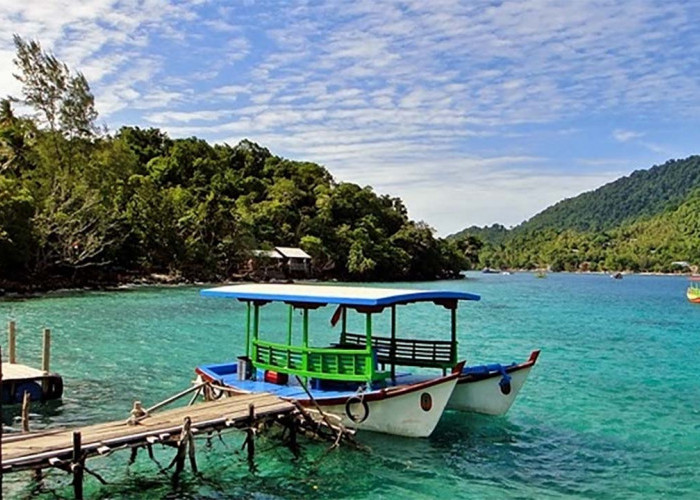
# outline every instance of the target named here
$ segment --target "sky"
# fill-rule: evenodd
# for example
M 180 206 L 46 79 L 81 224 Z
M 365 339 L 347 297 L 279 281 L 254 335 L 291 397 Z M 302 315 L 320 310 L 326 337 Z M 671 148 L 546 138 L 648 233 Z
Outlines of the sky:
M 699 153 L 700 97 L 700 2 L 675 0 L 524 0 L 520 1 L 448 0 L 257 1 L 253 0 L 0 0 L 0 95 L 21 95 L 14 76 L 12 33 L 35 40 L 89 79 L 102 123 L 114 132 L 124 125 L 161 128 L 173 138 L 195 136 L 217 143 L 235 144 L 245 137 L 268 148 L 275 155 L 323 164 L 337 180 L 373 186 L 378 193 L 402 197 L 413 219 L 426 221 L 443 236 L 471 225 L 516 225 L 558 201 L 595 188 L 638 169 Z

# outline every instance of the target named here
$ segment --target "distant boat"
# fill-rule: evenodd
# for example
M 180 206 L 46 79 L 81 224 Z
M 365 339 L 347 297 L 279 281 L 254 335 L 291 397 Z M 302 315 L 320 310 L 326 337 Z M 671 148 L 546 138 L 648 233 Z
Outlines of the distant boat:
M 501 273 L 497 270 L 487 267 L 486 267 L 482 269 L 482 273 L 487 274 L 497 274 Z
M 617 279 L 618 280 L 623 278 L 623 276 L 621 272 L 617 272 L 612 274 L 609 276 L 613 279 Z
M 539 270 L 535 272 L 535 277 L 540 279 L 545 278 L 548 276 L 544 270 Z
M 691 276 L 690 281 L 686 294 L 687 298 L 691 303 L 695 303 L 700 304 L 700 275 L 698 276 Z

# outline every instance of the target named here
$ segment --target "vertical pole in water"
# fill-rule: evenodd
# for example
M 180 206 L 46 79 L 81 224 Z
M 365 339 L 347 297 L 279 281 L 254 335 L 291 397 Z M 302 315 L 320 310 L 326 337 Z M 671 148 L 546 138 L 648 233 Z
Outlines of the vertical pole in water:
M 394 359 L 396 354 L 396 305 L 394 304 L 391 308 L 391 346 L 390 350 L 391 366 L 391 377 L 392 381 L 395 381 L 395 363 Z
M 50 364 L 50 349 L 51 333 L 50 329 L 44 329 L 43 333 L 42 356 L 42 370 L 45 374 L 49 374 Z
M 44 329 L 43 333 L 42 354 L 42 370 L 45 376 L 49 374 L 50 366 L 50 345 L 51 333 L 50 329 Z M 48 392 L 49 386 L 49 380 L 47 376 L 42 379 L 42 400 L 46 397 Z
M 81 433 L 76 431 L 77 432 L 73 432 L 73 460 L 71 466 L 73 478 L 74 495 L 76 500 L 83 500 L 83 462 L 81 440 Z
M 15 321 L 10 321 L 8 325 L 8 337 L 9 359 L 9 363 L 16 364 L 16 325 Z
M 30 395 L 28 391 L 24 391 L 23 398 L 21 410 L 21 425 L 23 433 L 29 433 L 29 417 Z
M 254 461 L 255 451 L 255 433 L 254 429 L 255 421 L 255 408 L 253 403 L 249 403 L 249 424 L 246 433 L 247 457 L 250 471 L 254 471 L 255 467 Z
M 246 303 L 246 337 L 245 356 L 249 358 L 250 352 L 250 341 L 251 319 L 251 304 L 248 300 Z

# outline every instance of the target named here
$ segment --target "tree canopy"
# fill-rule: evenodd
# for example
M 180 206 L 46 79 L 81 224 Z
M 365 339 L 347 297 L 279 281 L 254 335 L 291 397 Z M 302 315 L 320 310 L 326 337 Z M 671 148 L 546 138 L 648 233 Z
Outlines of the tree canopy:
M 371 187 L 336 181 L 324 167 L 313 163 L 282 158 L 246 139 L 234 146 L 210 143 L 197 138 L 170 139 L 161 129 L 126 126 L 111 134 L 95 126 L 97 115 L 88 82 L 34 42 L 15 36 L 17 77 L 22 84 L 22 97 L 0 100 L 0 281 L 31 283 L 56 278 L 77 284 L 92 280 L 115 280 L 120 275 L 138 275 L 155 272 L 177 274 L 190 279 L 209 280 L 230 278 L 255 249 L 276 246 L 302 246 L 312 255 L 318 277 L 354 280 L 401 280 L 455 277 L 468 263 L 456 244 L 435 237 L 430 226 L 410 220 L 401 199 L 375 193 Z M 18 100 L 33 112 L 27 116 L 17 116 L 14 105 Z

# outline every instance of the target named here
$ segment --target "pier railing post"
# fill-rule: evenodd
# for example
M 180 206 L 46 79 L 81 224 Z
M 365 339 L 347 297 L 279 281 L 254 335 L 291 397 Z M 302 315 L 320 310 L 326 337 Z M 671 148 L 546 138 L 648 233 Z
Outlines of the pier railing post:
M 8 328 L 8 347 L 9 363 L 16 364 L 16 325 L 15 321 L 9 321 Z

